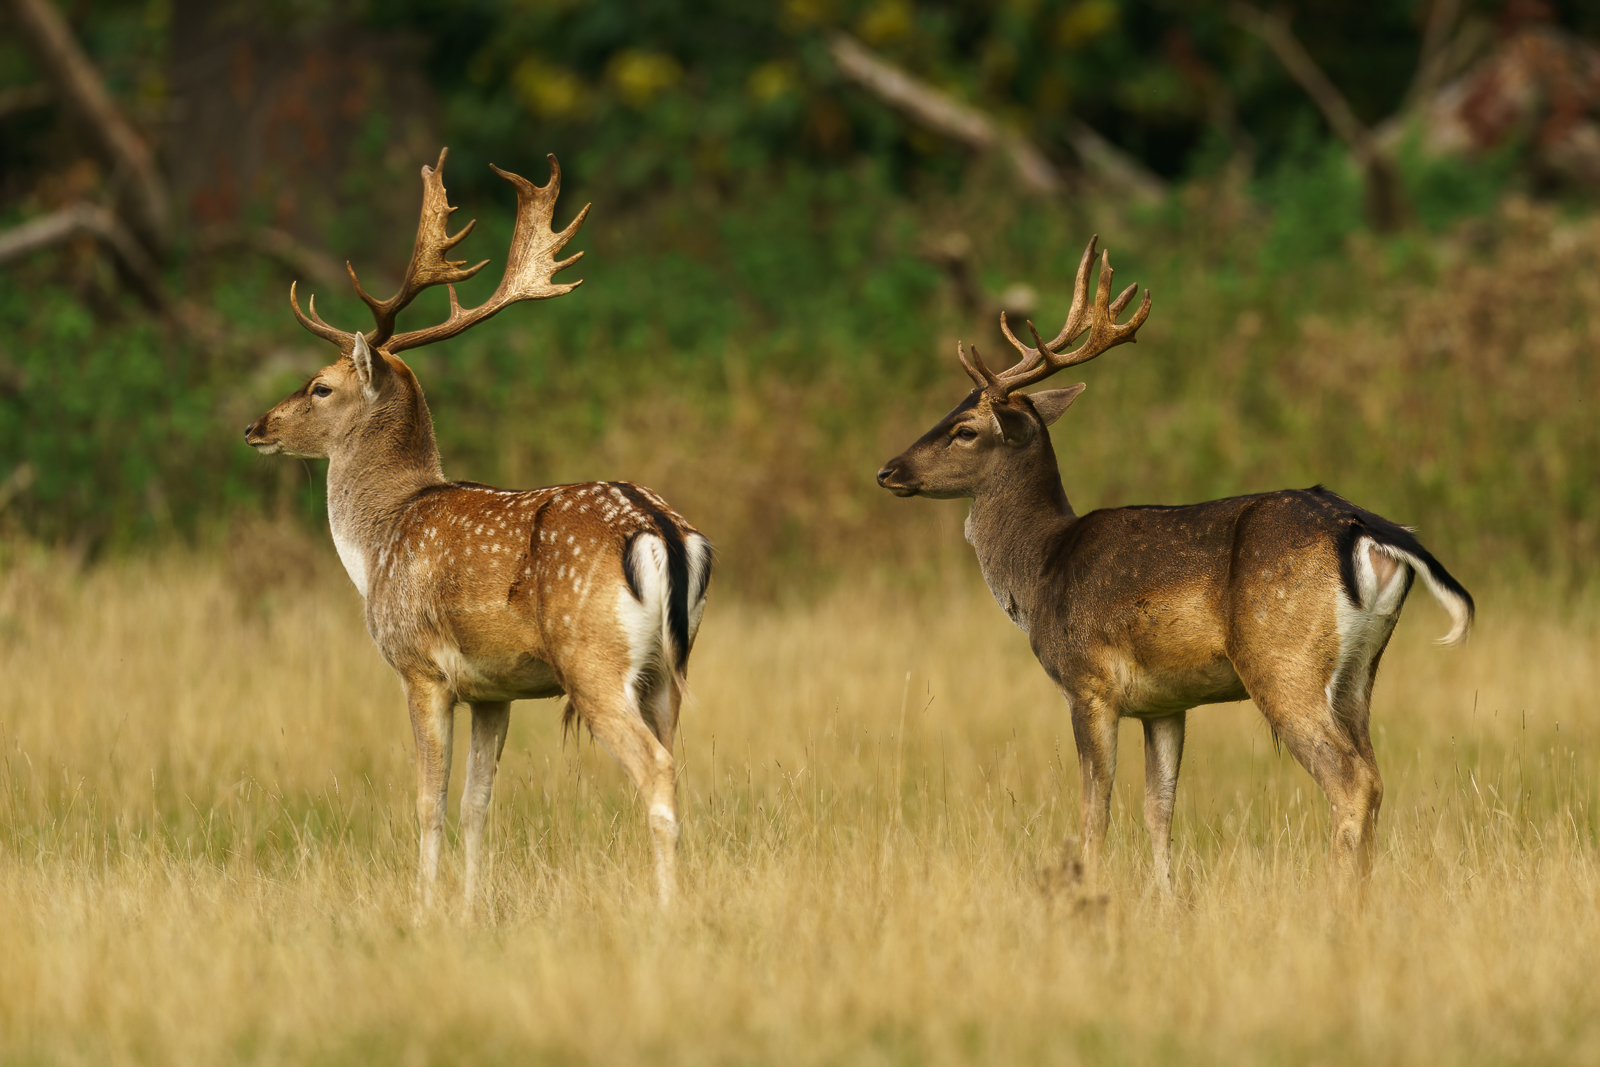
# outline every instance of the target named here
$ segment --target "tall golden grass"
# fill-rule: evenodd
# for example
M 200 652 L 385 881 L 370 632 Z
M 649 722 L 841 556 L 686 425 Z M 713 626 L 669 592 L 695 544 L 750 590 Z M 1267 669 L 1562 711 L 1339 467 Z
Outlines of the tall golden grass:
M 1137 726 L 1126 728 L 1104 905 L 1041 881 L 1075 822 L 1078 775 L 1060 700 L 967 567 L 915 591 L 860 586 L 808 605 L 748 606 L 715 596 L 695 658 L 681 741 L 682 894 L 668 915 L 650 905 L 647 832 L 623 775 L 584 737 L 563 743 L 554 702 L 518 704 L 493 806 L 486 913 L 416 913 L 410 743 L 399 688 L 363 634 L 357 598 L 320 548 L 269 581 L 247 566 L 177 555 L 80 571 L 58 554 L 10 547 L 0 568 L 0 1060 L 10 1063 L 1185 1063 L 1590 1063 L 1600 1056 L 1600 852 L 1596 822 L 1600 613 L 1581 608 L 1560 616 L 1483 590 L 1478 633 L 1464 652 L 1431 648 L 1444 616 L 1417 596 L 1388 655 L 1375 700 L 1376 740 L 1387 783 L 1379 862 L 1364 912 L 1330 910 L 1324 895 L 1325 802 L 1246 703 L 1194 712 L 1174 828 L 1180 900 L 1168 905 L 1149 891 Z M 459 885 L 459 847 L 452 841 L 444 880 Z

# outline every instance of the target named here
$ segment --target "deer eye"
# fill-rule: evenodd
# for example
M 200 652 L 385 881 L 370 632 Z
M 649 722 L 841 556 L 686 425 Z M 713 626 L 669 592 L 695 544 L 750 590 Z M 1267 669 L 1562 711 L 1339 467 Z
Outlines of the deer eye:
M 332 392 L 331 388 L 324 384 L 319 383 L 311 389 L 312 395 L 320 398 L 329 396 Z
M 955 432 L 954 437 L 959 440 L 966 441 L 974 440 L 979 436 L 976 430 L 969 426 L 963 426 Z

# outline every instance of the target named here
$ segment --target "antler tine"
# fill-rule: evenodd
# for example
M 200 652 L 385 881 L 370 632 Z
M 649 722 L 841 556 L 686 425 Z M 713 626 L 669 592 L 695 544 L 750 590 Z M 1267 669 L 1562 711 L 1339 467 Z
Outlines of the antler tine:
M 1018 340 L 1009 328 L 1005 312 L 1002 310 L 1000 318 L 1002 331 L 1016 349 L 1023 354 L 1023 358 L 1015 365 L 998 376 L 1002 381 L 1032 373 L 1049 350 L 1048 346 L 1041 340 L 1032 320 L 1024 320 L 1035 341 L 1035 347 L 1029 347 Z M 997 399 L 1001 399 L 1010 392 L 998 382 L 991 392 Z
M 449 204 L 441 174 L 448 157 L 448 147 L 442 149 L 437 163 L 431 167 L 425 165 L 420 169 L 424 187 L 423 201 L 412 255 L 399 290 L 388 300 L 380 301 L 365 292 L 353 267 L 347 261 L 347 268 L 356 291 L 372 312 L 376 324 L 367 341 L 374 347 L 384 346 L 393 335 L 396 317 L 425 289 L 439 284 L 452 285 L 472 277 L 488 263 L 487 259 L 467 268 L 464 261 L 450 261 L 444 254 L 466 238 L 475 227 L 476 220 L 471 220 L 454 236 L 448 233 L 449 218 L 457 209 Z
M 1114 320 L 1126 307 L 1138 289 L 1138 284 L 1134 283 L 1127 287 L 1111 304 L 1109 310 L 1111 316 Z
M 299 323 L 308 331 L 337 345 L 346 357 L 354 350 L 355 333 L 342 331 L 326 323 L 315 310 L 314 294 L 308 298 L 309 316 L 302 311 L 298 303 L 296 292 L 297 282 L 292 282 L 290 294 L 291 307 Z
M 1027 320 L 1027 325 L 1038 349 L 1042 353 L 1049 353 L 1049 347 L 1041 338 L 1036 328 L 1031 320 Z
M 986 366 L 975 345 L 972 349 L 972 361 L 969 362 L 962 342 L 958 341 L 958 358 L 963 368 L 979 388 L 992 392 L 1000 386 L 1000 378 Z
M 1049 350 L 1054 350 L 1069 342 L 1084 331 L 1083 317 L 1088 305 L 1087 295 L 1089 271 L 1099 235 L 1092 235 L 1083 253 L 1075 278 L 1072 303 L 1067 317 L 1059 334 L 1045 347 Z M 1007 371 L 1006 375 L 1023 373 L 1033 370 L 1045 348 L 1030 348 L 1017 339 L 1009 327 L 1005 312 L 1001 311 L 1001 330 L 1008 340 L 1025 357 L 1016 366 Z
M 513 173 L 491 166 L 495 173 L 513 185 L 518 197 L 517 216 L 504 274 L 492 297 L 474 309 L 461 310 L 451 287 L 451 312 L 444 322 L 428 328 L 396 335 L 384 346 L 393 353 L 426 345 L 454 336 L 519 301 L 563 296 L 582 283 L 553 283 L 552 276 L 580 260 L 582 252 L 558 261 L 554 258 L 578 231 L 590 211 L 587 204 L 561 232 L 553 232 L 551 225 L 561 183 L 561 169 L 554 155 L 547 156 L 552 177 L 540 187 Z M 475 267 L 461 274 L 467 278 L 479 268 Z
M 1088 309 L 1087 295 L 1089 274 L 1098 239 L 1098 234 L 1092 235 L 1080 259 L 1080 263 L 1075 277 L 1073 301 L 1066 321 L 1060 333 L 1049 343 L 1048 348 L 1053 351 L 1077 337 L 1085 329 L 1083 319 Z
M 1028 324 L 1038 348 L 1031 349 L 1014 341 L 1024 351 L 1036 354 L 1000 376 L 997 384 L 989 387 L 990 394 L 997 399 L 1038 382 L 1067 367 L 1087 362 L 1119 344 L 1135 342 L 1135 333 L 1148 317 L 1151 303 L 1148 289 L 1140 306 L 1128 322 L 1120 325 L 1115 321 L 1131 300 L 1138 287 L 1130 286 L 1112 302 L 1110 296 L 1114 273 L 1109 262 L 1109 250 L 1101 252 L 1098 284 L 1088 323 L 1089 336 L 1077 350 L 1063 354 L 1054 350 L 1072 335 L 1068 331 L 1077 325 L 1077 332 L 1082 332 L 1080 302 L 1086 296 L 1087 282 L 1087 261 L 1094 244 L 1092 240 L 1077 280 L 1073 311 L 1069 316 L 1067 327 L 1055 341 L 1044 343 L 1030 320 Z
M 1029 350 L 1037 354 L 1032 361 L 1013 369 L 1016 373 L 1012 375 L 1002 375 L 1002 380 L 991 394 L 996 400 L 1001 400 L 1019 388 L 1048 376 L 1055 371 L 1047 365 L 1049 358 L 1052 354 L 1049 346 L 1043 341 L 1034 324 L 1030 319 L 1025 321 L 1037 347 Z M 1041 358 L 1046 361 L 1042 374 L 1036 372 Z M 1012 384 L 1019 379 L 1023 384 Z
M 1091 360 L 1117 344 L 1134 341 L 1134 334 L 1148 316 L 1150 304 L 1148 289 L 1139 308 L 1128 322 L 1120 325 L 1116 324 L 1116 317 L 1130 300 L 1138 286 L 1131 286 L 1118 296 L 1114 308 L 1109 302 L 1113 273 L 1109 260 L 1109 252 L 1102 253 L 1100 280 L 1089 339 L 1077 350 L 1069 355 L 1062 366 L 1069 366 Z
M 1004 375 L 1019 374 L 1029 371 L 1036 365 L 1041 357 L 1041 349 L 1029 347 L 1018 340 L 1009 327 L 1006 311 L 1002 310 L 1000 314 L 1000 329 L 1009 342 L 1022 356 L 1021 360 L 1003 373 Z M 1030 319 L 1028 323 L 1031 330 L 1032 324 Z
M 1080 348 L 1062 357 L 1050 361 L 1058 369 L 1086 362 L 1095 358 L 1119 344 L 1135 341 L 1135 333 L 1148 317 L 1150 306 L 1148 289 L 1140 306 L 1128 323 L 1118 325 L 1114 319 L 1130 300 L 1137 286 L 1132 286 L 1119 295 L 1114 309 L 1110 304 L 1110 295 L 1113 273 L 1107 251 L 1102 253 L 1100 277 L 1088 338 Z

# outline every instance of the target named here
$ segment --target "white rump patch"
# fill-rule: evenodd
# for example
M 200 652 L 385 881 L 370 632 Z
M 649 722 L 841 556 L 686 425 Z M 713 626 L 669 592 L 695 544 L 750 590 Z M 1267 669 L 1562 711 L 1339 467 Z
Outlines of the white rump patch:
M 1406 589 L 1411 564 L 1369 537 L 1360 537 L 1353 548 L 1355 572 L 1359 603 L 1352 603 L 1342 584 L 1336 596 L 1336 623 L 1340 641 L 1338 663 L 1324 692 L 1331 710 L 1338 711 L 1338 694 L 1352 683 L 1363 688 L 1369 683 L 1369 666 L 1385 644 L 1393 629 Z M 1382 576 L 1373 560 L 1374 550 L 1398 564 Z M 1358 699 L 1367 695 L 1360 691 Z
M 655 535 L 640 535 L 634 539 L 630 547 L 632 570 L 638 584 L 639 595 L 636 599 L 625 581 L 618 589 L 616 612 L 629 648 L 630 664 L 625 690 L 629 704 L 638 707 L 640 681 L 652 673 L 670 666 L 667 648 L 668 588 L 668 564 L 666 548 L 660 537 Z
M 1455 646 L 1465 642 L 1472 620 L 1467 602 L 1435 579 L 1424 561 L 1399 548 L 1360 536 L 1352 549 L 1359 603 L 1352 604 L 1346 591 L 1341 587 L 1336 598 L 1336 619 L 1340 640 L 1339 662 L 1325 692 L 1331 708 L 1337 709 L 1336 696 L 1352 683 L 1364 687 L 1370 683 L 1369 667 L 1394 628 L 1406 591 L 1410 574 L 1416 574 L 1452 619 L 1453 629 L 1436 643 Z
M 1367 583 L 1369 574 L 1374 588 L 1377 581 L 1369 550 L 1379 552 L 1399 565 L 1396 580 L 1389 584 L 1396 610 L 1405 589 L 1404 572 L 1408 567 L 1419 578 L 1434 598 L 1452 619 L 1452 629 L 1445 635 L 1435 640 L 1438 645 L 1458 646 L 1466 642 L 1471 626 L 1471 613 L 1467 602 L 1437 580 L 1422 560 L 1403 550 L 1391 545 L 1379 543 L 1368 538 L 1360 538 L 1355 547 L 1358 583 L 1364 604 L 1373 601 L 1369 598 Z
M 1380 615 L 1391 615 L 1398 610 L 1406 587 L 1408 569 L 1426 570 L 1419 562 L 1414 562 L 1408 554 L 1368 538 L 1359 538 L 1353 550 L 1356 578 L 1362 609 Z M 1374 559 L 1374 552 L 1395 564 L 1387 575 L 1381 575 Z
M 706 605 L 705 589 L 713 555 L 712 547 L 708 539 L 697 533 L 686 535 L 685 541 L 688 569 L 689 594 L 691 598 L 688 602 L 688 638 L 692 643 L 699 629 Z

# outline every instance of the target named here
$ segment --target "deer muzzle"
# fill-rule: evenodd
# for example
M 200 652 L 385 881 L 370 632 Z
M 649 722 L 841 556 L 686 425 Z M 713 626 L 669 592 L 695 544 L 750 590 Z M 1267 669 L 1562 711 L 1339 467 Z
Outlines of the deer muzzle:
M 267 416 L 263 416 L 246 426 L 244 433 L 246 443 L 262 454 L 274 454 L 281 450 L 280 444 L 276 441 L 266 439 L 264 433 Z
M 897 496 L 904 497 L 915 496 L 919 485 L 903 480 L 898 464 L 893 460 L 879 471 L 877 475 L 877 482 L 881 487 L 889 490 Z

